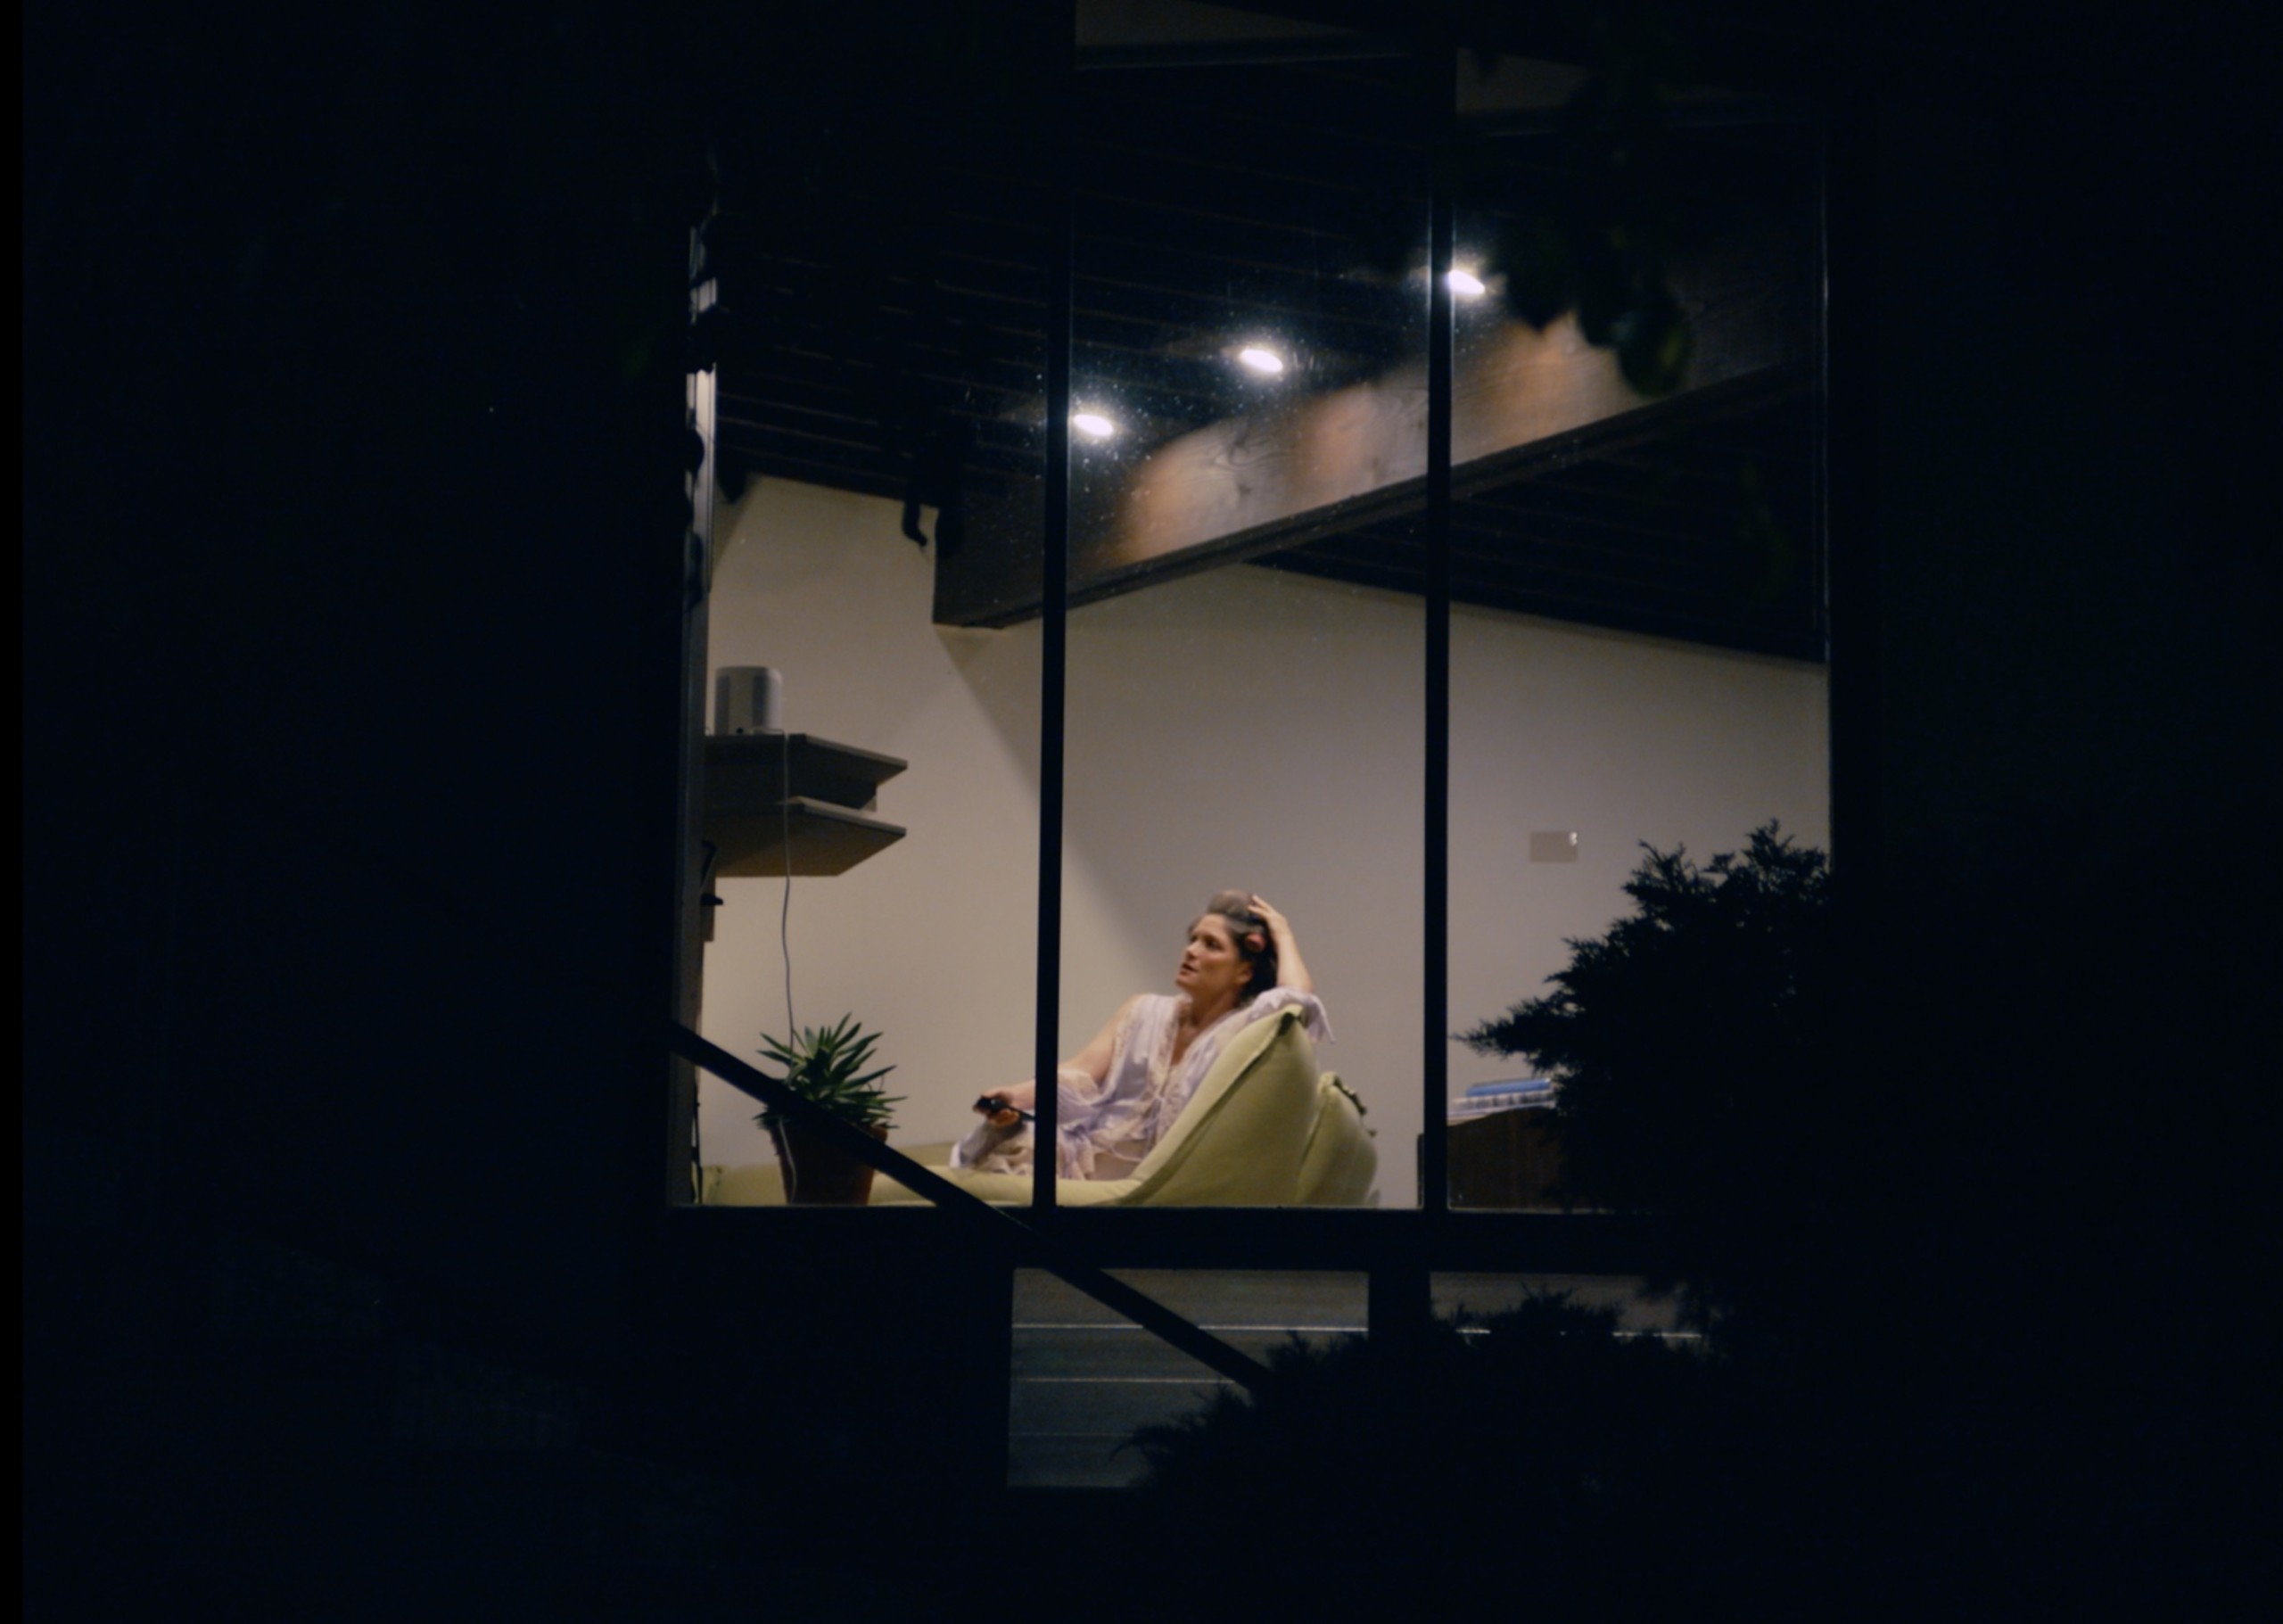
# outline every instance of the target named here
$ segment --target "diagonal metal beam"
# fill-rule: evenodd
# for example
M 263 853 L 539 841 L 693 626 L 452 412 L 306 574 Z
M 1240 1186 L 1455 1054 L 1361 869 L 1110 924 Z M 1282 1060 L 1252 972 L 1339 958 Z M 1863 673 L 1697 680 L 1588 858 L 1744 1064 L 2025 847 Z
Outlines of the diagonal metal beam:
M 1373 379 L 1266 403 L 1124 458 L 1102 456 L 1073 493 L 1067 602 L 1072 606 L 1224 564 L 1242 562 L 1423 509 L 1427 499 L 1429 379 L 1423 365 L 1397 366 Z M 1612 352 L 1587 343 L 1569 316 L 1539 331 L 1512 320 L 1477 326 L 1450 368 L 1452 493 L 1457 499 L 1785 399 L 1811 384 L 1811 284 L 1801 276 L 1799 247 L 1782 227 L 1744 228 L 1674 271 L 1675 293 L 1691 309 L 1697 350 L 1682 389 L 1662 399 L 1645 399 L 1626 384 Z M 956 558 L 938 558 L 935 619 L 943 624 L 1005 626 L 1041 612 L 1035 492 L 1020 490 L 974 503 L 965 548 Z
M 1025 1223 L 1011 1209 L 993 1206 L 796 1093 L 781 1083 L 676 1021 L 670 1026 L 668 1043 L 674 1053 L 751 1097 L 833 1140 L 851 1155 L 890 1176 L 963 1222 L 969 1224 L 992 1244 L 1005 1246 L 1022 1263 L 1045 1270 L 1248 1390 L 1257 1390 L 1271 1376 L 1265 1366 Z

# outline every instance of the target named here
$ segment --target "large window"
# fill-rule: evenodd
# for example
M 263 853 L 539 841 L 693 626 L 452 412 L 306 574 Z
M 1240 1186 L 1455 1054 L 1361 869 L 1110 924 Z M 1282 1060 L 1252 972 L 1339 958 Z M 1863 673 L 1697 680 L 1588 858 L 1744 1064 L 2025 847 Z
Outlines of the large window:
M 1816 146 L 1810 124 L 1767 95 L 1687 84 L 1628 101 L 1609 63 L 1494 39 L 1458 54 L 1219 7 L 1080 8 L 1073 76 L 1057 39 L 967 38 L 939 73 L 894 62 L 894 146 L 775 122 L 726 177 L 715 260 L 722 301 L 705 695 L 780 676 L 773 729 L 708 749 L 717 801 L 725 763 L 809 804 L 781 827 L 794 858 L 709 852 L 701 1030 L 729 1051 L 851 1014 L 875 1032 L 900 1105 L 890 1143 L 935 1161 L 974 1125 L 977 1095 L 1027 1076 L 1042 1043 L 1073 1055 L 1130 994 L 1168 992 L 1191 919 L 1220 887 L 1254 889 L 1291 917 L 1333 1034 L 1315 1055 L 1368 1109 L 1379 1208 L 1537 1207 L 1550 1199 L 1543 1145 L 1465 1091 L 1527 1078 L 1527 1064 L 1476 1057 L 1446 1036 L 1537 992 L 1576 938 L 1613 919 L 1642 842 L 1710 855 L 1773 818 L 1809 842 L 1827 840 Z M 776 1157 L 746 1095 L 706 1079 L 696 1113 L 714 1199 L 774 1200 Z M 836 803 L 795 771 L 788 733 L 892 763 Z

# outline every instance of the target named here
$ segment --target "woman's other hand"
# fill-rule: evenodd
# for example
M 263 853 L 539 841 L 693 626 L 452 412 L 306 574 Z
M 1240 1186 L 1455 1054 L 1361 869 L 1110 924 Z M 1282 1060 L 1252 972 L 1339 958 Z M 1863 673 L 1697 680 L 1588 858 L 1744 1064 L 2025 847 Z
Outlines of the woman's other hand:
M 986 1091 L 977 1101 L 975 1109 L 984 1115 L 993 1126 L 1005 1128 L 1018 1123 L 1034 1107 L 1035 1094 L 1034 1084 L 1027 1082 L 1009 1087 Z

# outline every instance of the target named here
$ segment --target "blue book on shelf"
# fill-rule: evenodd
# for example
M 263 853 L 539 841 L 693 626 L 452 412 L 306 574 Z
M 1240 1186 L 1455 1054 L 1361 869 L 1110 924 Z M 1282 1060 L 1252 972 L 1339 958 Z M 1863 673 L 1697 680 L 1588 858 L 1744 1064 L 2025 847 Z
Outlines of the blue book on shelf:
M 1485 1100 L 1523 1098 L 1552 1092 L 1553 1082 L 1545 1078 L 1527 1078 L 1474 1084 L 1465 1090 L 1465 1098 L 1471 1100 Z

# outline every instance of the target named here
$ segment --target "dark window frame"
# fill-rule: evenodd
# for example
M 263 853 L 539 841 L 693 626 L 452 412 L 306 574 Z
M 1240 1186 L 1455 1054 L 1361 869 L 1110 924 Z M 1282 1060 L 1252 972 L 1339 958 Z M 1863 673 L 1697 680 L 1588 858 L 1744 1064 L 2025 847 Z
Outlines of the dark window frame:
M 1453 261 L 1456 210 L 1446 182 L 1430 189 L 1425 728 L 1422 1115 L 1419 1205 L 1406 1209 L 1218 1208 L 1207 1210 L 1063 1209 L 1056 1203 L 1051 1158 L 1041 1158 L 1032 1207 L 1011 1210 L 1020 1221 L 1103 1268 L 1275 1268 L 1363 1271 L 1370 1276 L 1373 1330 L 1397 1328 L 1427 1311 L 1430 1276 L 1447 1271 L 1629 1274 L 1650 1272 L 1663 1249 L 1659 1220 L 1641 1215 L 1451 1209 L 1445 1099 L 1447 1095 L 1452 437 L 1454 313 L 1445 276 Z M 1863 215 L 1834 207 L 1833 167 L 1868 176 L 1864 115 L 1833 103 L 1817 111 L 1819 138 L 1826 144 L 1819 244 L 1826 289 L 1819 320 L 1822 548 L 1831 623 L 1831 828 L 1856 871 L 1867 871 L 1877 844 L 1875 797 L 1861 791 L 1875 782 L 1875 556 L 1867 533 L 1833 546 L 1832 513 L 1867 514 L 1871 487 L 1866 432 L 1873 401 L 1863 336 L 1827 292 L 1868 258 Z M 1059 214 L 1048 321 L 1045 511 L 1034 1076 L 1051 1077 L 1059 1062 L 1069 482 L 1072 238 L 1067 138 L 1047 140 Z M 1403 45 L 1421 63 L 1421 118 L 1446 139 L 1455 127 L 1455 42 Z M 670 1139 L 686 1158 L 696 1096 L 678 1062 Z M 1066 131 L 1083 70 L 1071 51 L 1046 102 Z M 701 603 L 694 657 L 701 671 L 689 729 L 702 728 L 704 647 Z M 798 1228 L 811 1214 L 787 1208 L 739 1217 Z M 1055 1091 L 1041 1090 L 1039 1134 L 1051 1140 Z M 881 1245 L 893 1245 L 909 1220 L 881 1213 Z M 672 1205 L 689 1171 L 682 1160 L 668 1175 Z M 837 1216 L 830 1221 L 837 1246 L 855 1239 Z M 1834 331 L 1847 341 L 1834 367 Z M 701 882 L 684 886 L 689 908 Z

